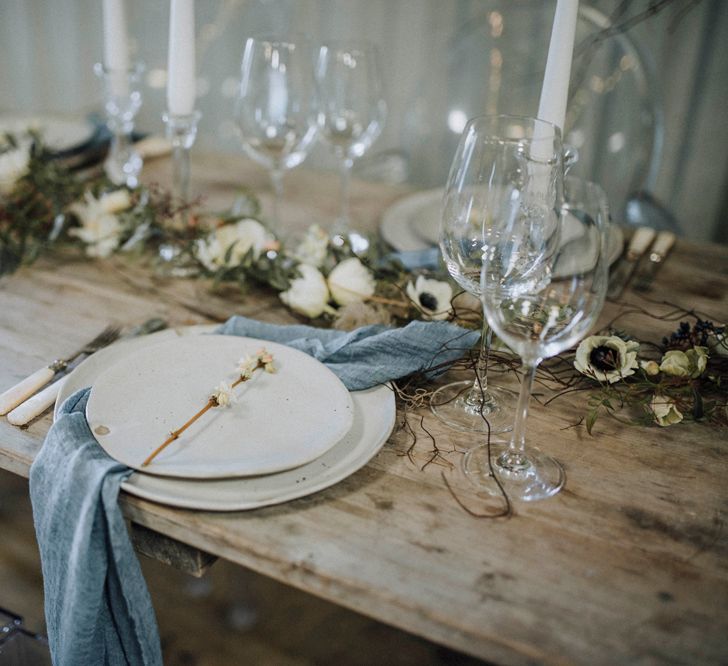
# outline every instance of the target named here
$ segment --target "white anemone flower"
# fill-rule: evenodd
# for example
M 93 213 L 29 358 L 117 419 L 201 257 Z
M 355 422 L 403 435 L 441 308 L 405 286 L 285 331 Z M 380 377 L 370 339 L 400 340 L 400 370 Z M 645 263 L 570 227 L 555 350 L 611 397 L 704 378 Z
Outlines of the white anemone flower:
M 602 382 L 613 383 L 634 374 L 639 365 L 637 359 L 637 352 L 640 344 L 635 341 L 625 341 L 617 336 L 590 336 L 582 341 L 577 348 L 574 366 L 579 372 Z
M 301 276 L 292 281 L 288 290 L 283 292 L 279 295 L 283 303 L 293 310 L 310 318 L 315 319 L 328 309 L 329 291 L 324 277 L 316 267 L 306 264 L 300 264 L 297 268 Z
M 683 420 L 683 415 L 677 408 L 675 401 L 668 397 L 660 395 L 654 395 L 647 408 L 657 424 L 664 427 L 678 423 Z
M 352 257 L 340 262 L 328 275 L 328 287 L 335 302 L 340 306 L 362 301 L 374 294 L 376 285 L 372 272 L 362 264 L 358 258 Z
M 237 266 L 248 252 L 252 249 L 252 255 L 256 260 L 265 248 L 274 242 L 275 238 L 259 221 L 250 218 L 246 218 L 234 223 L 224 224 L 216 229 L 203 239 L 198 239 L 195 249 L 195 254 L 198 260 L 209 270 L 214 272 L 224 267 L 228 268 Z
M 422 313 L 425 319 L 436 320 L 447 319 L 452 311 L 451 301 L 453 296 L 451 285 L 446 282 L 418 276 L 414 284 L 409 282 L 406 288 L 407 295 L 415 304 Z

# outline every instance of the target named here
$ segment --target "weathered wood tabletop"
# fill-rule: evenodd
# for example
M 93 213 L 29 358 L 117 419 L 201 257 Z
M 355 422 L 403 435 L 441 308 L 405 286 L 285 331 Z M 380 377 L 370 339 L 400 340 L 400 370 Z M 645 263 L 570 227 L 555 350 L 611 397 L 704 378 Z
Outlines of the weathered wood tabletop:
M 180 510 L 123 495 L 123 511 L 133 522 L 416 634 L 495 663 L 724 663 L 728 661 L 728 535 L 724 524 L 728 507 L 728 444 L 725 433 L 704 425 L 636 428 L 603 418 L 590 438 L 583 427 L 569 427 L 585 412 L 583 396 L 531 408 L 529 440 L 560 460 L 568 472 L 566 488 L 554 498 L 531 505 L 519 504 L 511 520 L 474 519 L 458 506 L 443 483 L 442 472 L 469 506 L 482 501 L 456 470 L 461 452 L 480 439 L 444 428 L 426 409 L 418 410 L 415 429 L 420 435 L 413 464 L 404 454 L 412 439 L 397 428 L 381 452 L 362 470 L 328 490 L 277 506 L 247 512 L 217 513 Z M 294 322 L 272 294 L 240 296 L 229 289 L 213 295 L 199 282 L 159 278 L 116 259 L 96 263 L 57 257 L 42 260 L 0 281 L 0 387 L 7 387 L 59 354 L 73 349 L 108 322 L 138 323 L 158 315 L 175 325 L 199 323 L 239 313 L 273 322 Z M 728 248 L 678 243 L 648 296 L 655 304 L 627 291 L 624 299 L 659 312 L 663 300 L 698 310 L 718 320 L 728 319 Z M 329 221 L 336 208 L 336 179 L 299 169 L 287 176 L 284 217 L 292 226 Z M 209 194 L 210 205 L 229 205 L 240 183 L 261 191 L 267 187 L 265 174 L 241 159 L 217 158 L 193 162 L 194 189 Z M 48 414 L 21 431 L 0 419 L 0 466 L 25 477 L 52 421 Z M 359 182 L 353 188 L 352 209 L 363 227 L 374 227 L 381 212 L 405 191 Z M 660 330 L 644 316 L 633 315 L 620 322 L 623 330 L 659 339 L 676 325 L 673 321 Z M 432 444 L 419 426 L 419 416 L 455 465 L 454 470 L 434 465 L 420 469 Z M 161 161 L 148 170 L 148 178 L 166 180 L 169 165 Z M 612 317 L 626 304 L 607 304 L 603 317 Z

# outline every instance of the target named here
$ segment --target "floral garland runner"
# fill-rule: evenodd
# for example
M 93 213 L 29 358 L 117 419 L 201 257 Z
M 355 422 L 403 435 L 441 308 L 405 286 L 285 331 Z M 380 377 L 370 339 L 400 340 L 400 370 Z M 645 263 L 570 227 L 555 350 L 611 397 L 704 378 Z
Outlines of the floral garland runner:
M 370 324 L 402 324 L 413 319 L 450 319 L 469 328 L 479 323 L 456 306 L 452 284 L 445 275 L 412 274 L 374 242 L 365 256 L 354 254 L 349 246 L 336 246 L 320 226 L 312 225 L 298 241 L 284 245 L 262 222 L 254 195 L 241 200 L 245 213 L 214 215 L 175 203 L 169 194 L 156 187 L 116 188 L 103 175 L 82 179 L 49 157 L 37 136 L 0 136 L 0 277 L 32 261 L 53 244 L 79 247 L 90 258 L 105 258 L 116 252 L 148 255 L 174 275 L 211 278 L 215 282 L 255 283 L 275 290 L 284 304 L 299 315 L 344 330 Z M 690 311 L 679 310 L 680 327 L 660 344 L 637 341 L 611 330 L 585 339 L 575 351 L 563 354 L 545 367 L 543 380 L 556 383 L 556 398 L 578 390 L 591 391 L 585 424 L 590 434 L 599 415 L 603 413 L 625 421 L 625 411 L 631 424 L 670 426 L 687 419 L 728 427 L 728 335 L 724 326 L 702 320 Z

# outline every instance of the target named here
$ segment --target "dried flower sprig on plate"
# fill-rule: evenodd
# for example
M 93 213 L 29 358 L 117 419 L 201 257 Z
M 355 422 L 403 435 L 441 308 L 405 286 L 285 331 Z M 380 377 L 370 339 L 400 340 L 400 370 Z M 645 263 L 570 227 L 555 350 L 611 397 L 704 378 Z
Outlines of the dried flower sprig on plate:
M 154 459 L 161 452 L 204 414 L 211 409 L 217 407 L 229 407 L 237 402 L 237 398 L 233 390 L 240 384 L 250 380 L 253 376 L 256 370 L 261 369 L 268 373 L 276 373 L 273 355 L 263 347 L 253 355 L 241 358 L 237 365 L 238 377 L 231 385 L 224 381 L 214 389 L 205 405 L 177 430 L 171 432 L 168 438 L 146 458 L 141 467 L 147 467 Z

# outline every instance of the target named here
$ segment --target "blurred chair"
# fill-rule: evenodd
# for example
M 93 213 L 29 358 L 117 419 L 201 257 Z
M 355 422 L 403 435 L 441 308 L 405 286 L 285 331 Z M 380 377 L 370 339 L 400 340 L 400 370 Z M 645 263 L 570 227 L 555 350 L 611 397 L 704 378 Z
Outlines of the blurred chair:
M 33 634 L 23 627 L 23 621 L 21 617 L 0 607 L 0 666 L 51 666 L 51 659 L 47 639 L 40 635 Z

